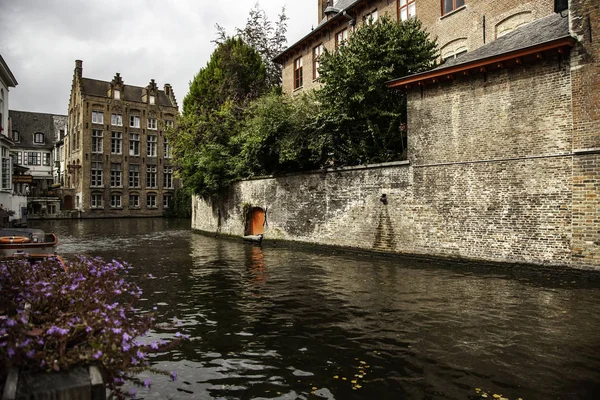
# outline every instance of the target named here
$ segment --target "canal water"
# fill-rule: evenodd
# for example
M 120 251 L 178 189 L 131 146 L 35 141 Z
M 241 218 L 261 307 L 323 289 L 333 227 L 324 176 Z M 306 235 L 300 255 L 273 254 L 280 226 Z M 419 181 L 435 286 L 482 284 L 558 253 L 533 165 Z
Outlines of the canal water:
M 512 399 L 600 399 L 600 273 L 517 267 L 508 268 L 415 261 L 321 249 L 299 249 L 277 244 L 259 246 L 194 234 L 189 228 L 189 221 L 157 219 L 124 219 L 116 220 L 50 221 L 35 223 L 36 227 L 57 233 L 61 242 L 59 251 L 68 258 L 78 253 L 124 260 L 133 265 L 133 276 L 144 291 L 143 308 L 158 307 L 160 323 L 174 322 L 180 326 L 164 325 L 150 333 L 154 337 L 171 338 L 176 329 L 192 336 L 190 341 L 153 357 L 154 366 L 178 373 L 177 382 L 170 382 L 165 375 L 149 375 L 153 383 L 150 391 L 137 387 L 137 398 L 158 399 L 475 399 L 484 397 Z

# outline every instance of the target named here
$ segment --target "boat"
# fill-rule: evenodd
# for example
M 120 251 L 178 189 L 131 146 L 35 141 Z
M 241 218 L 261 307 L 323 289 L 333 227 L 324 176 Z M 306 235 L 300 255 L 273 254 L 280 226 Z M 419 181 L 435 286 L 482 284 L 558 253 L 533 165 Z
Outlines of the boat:
M 55 259 L 64 267 L 66 266 L 62 258 L 55 252 L 58 244 L 58 237 L 53 233 L 47 233 L 39 229 L 18 228 L 20 229 L 0 229 L 0 258 L 6 259 L 13 258 L 25 258 L 32 261 L 48 259 Z

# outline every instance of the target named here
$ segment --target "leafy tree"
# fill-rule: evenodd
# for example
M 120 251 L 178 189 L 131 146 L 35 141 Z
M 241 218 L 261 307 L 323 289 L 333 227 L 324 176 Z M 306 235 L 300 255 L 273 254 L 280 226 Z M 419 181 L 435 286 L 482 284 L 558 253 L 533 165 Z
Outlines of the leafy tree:
M 215 196 L 233 180 L 237 178 L 234 168 L 234 156 L 238 152 L 231 140 L 238 131 L 243 117 L 244 110 L 249 102 L 265 93 L 267 89 L 266 70 L 260 56 L 255 49 L 247 45 L 239 38 L 230 38 L 217 46 L 205 68 L 201 69 L 190 84 L 190 90 L 183 101 L 183 115 L 176 130 L 168 133 L 169 139 L 173 144 L 174 157 L 184 186 L 193 192 L 205 196 Z
M 437 52 L 436 44 L 422 28 L 420 21 L 416 19 L 400 22 L 395 22 L 384 16 L 374 23 L 366 24 L 354 32 L 346 44 L 334 52 L 326 51 L 321 60 L 320 69 L 320 81 L 324 84 L 317 94 L 322 106 L 320 121 L 322 131 L 326 133 L 323 139 L 326 147 L 330 148 L 330 161 L 336 165 L 342 165 L 390 161 L 403 158 L 406 147 L 406 99 L 404 93 L 388 89 L 385 83 L 391 79 L 424 71 L 433 67 Z
M 270 93 L 253 102 L 248 108 L 246 116 L 237 139 L 240 150 L 237 163 L 238 175 L 242 176 L 261 175 L 318 168 L 320 159 L 320 148 L 318 137 L 315 133 L 317 128 L 314 117 L 318 112 L 319 106 L 312 92 L 306 95 L 293 97 L 274 93 Z
M 271 22 L 264 11 L 258 1 L 250 11 L 247 20 L 246 25 L 243 29 L 237 28 L 235 36 L 240 38 L 249 45 L 255 48 L 260 55 L 266 68 L 266 77 L 268 85 L 273 88 L 281 86 L 281 65 L 274 63 L 272 60 L 285 49 L 286 42 L 287 22 L 288 18 L 285 13 L 285 8 L 284 6 L 275 23 Z M 228 37 L 224 28 L 216 23 L 217 33 L 217 39 L 214 41 L 218 44 L 225 42 Z

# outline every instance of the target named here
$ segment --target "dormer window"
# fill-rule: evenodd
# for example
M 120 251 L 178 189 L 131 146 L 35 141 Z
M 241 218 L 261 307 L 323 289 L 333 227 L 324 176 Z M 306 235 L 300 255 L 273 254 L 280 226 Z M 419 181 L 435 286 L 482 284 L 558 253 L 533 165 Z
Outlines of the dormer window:
M 44 133 L 38 132 L 37 131 L 34 135 L 34 143 L 39 144 L 43 144 L 44 142 Z
M 17 131 L 13 131 L 12 133 L 12 137 L 13 141 L 18 143 L 19 141 L 20 143 L 20 133 Z
M 149 97 L 149 103 L 150 105 L 154 105 L 155 103 L 155 96 L 151 95 Z
M 116 100 L 120 100 L 120 90 L 115 89 L 114 92 L 114 99 Z

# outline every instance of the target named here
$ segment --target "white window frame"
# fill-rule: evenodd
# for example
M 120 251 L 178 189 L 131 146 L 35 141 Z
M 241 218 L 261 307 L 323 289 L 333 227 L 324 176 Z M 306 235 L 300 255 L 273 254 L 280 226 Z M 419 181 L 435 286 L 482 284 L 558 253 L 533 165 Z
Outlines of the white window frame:
M 90 203 L 90 207 L 93 209 L 99 209 L 103 208 L 103 194 L 93 193 L 91 195 Z
M 114 113 L 111 116 L 111 125 L 114 126 L 121 126 L 123 125 L 123 121 L 122 118 L 123 118 L 122 114 Z
M 131 115 L 130 118 L 130 124 L 129 126 L 133 128 L 140 128 L 140 124 L 141 118 L 139 115 Z
M 165 167 L 163 171 L 163 188 L 168 189 L 173 189 L 173 168 L 171 167 Z
M 146 208 L 157 208 L 156 201 L 157 195 L 154 193 L 148 193 L 146 196 Z
M 102 187 L 103 185 L 103 166 L 101 162 L 94 162 L 94 160 L 91 164 L 91 175 L 90 186 L 93 187 Z
M 110 186 L 114 188 L 121 188 L 122 186 L 122 173 L 121 164 L 119 163 L 111 163 L 110 178 Z M 118 166 L 118 170 L 117 168 L 116 166 Z
M 92 123 L 95 124 L 102 124 L 104 123 L 103 119 L 103 115 L 104 113 L 100 111 L 92 111 Z
M 157 135 L 148 135 L 147 138 L 147 157 L 157 157 Z
M 129 208 L 138 209 L 140 208 L 140 198 L 139 194 L 129 194 Z
M 111 194 L 110 207 L 111 208 L 121 208 L 121 195 L 119 194 Z
M 122 154 L 122 132 L 116 131 L 112 131 L 111 134 L 111 154 L 115 154 L 118 155 Z
M 140 165 L 138 164 L 131 164 L 129 165 L 128 174 L 128 184 L 130 188 L 140 188 Z
M 148 118 L 147 121 L 147 128 L 150 130 L 157 130 L 157 119 L 155 118 Z
M 149 98 L 149 104 L 151 105 L 155 105 L 156 101 L 154 100 L 156 100 L 154 95 L 150 95 Z
M 113 98 L 116 100 L 120 100 L 121 96 L 119 95 L 121 94 L 119 89 L 114 89 L 113 94 Z
M 92 130 L 92 145 L 91 143 L 92 149 L 92 153 L 103 153 L 103 131 L 101 130 Z

